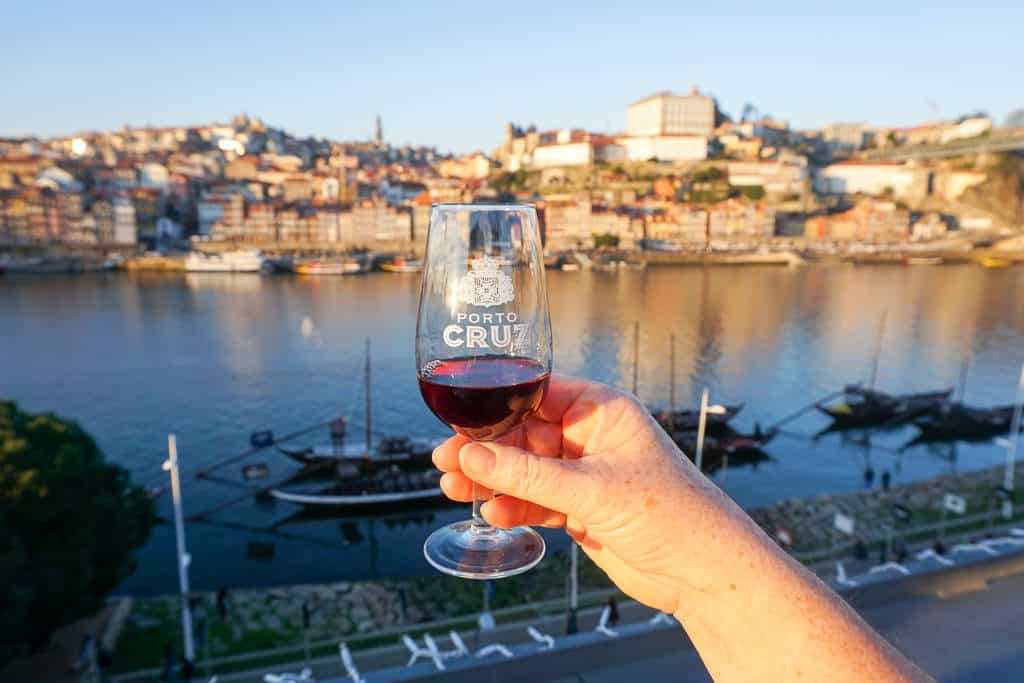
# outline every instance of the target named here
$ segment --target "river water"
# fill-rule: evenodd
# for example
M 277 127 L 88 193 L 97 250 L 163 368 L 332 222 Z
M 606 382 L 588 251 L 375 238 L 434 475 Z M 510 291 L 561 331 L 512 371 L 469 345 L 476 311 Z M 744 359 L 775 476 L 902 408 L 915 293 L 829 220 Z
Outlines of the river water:
M 58 277 L 9 276 L 0 280 L 0 394 L 33 411 L 51 410 L 79 421 L 95 436 L 109 458 L 128 467 L 146 485 L 166 482 L 160 468 L 168 431 L 178 434 L 186 516 L 244 495 L 238 465 L 223 469 L 227 483 L 197 480 L 189 473 L 247 449 L 250 431 L 270 428 L 280 435 L 342 414 L 352 417 L 353 432 L 362 421 L 364 338 L 372 339 L 373 425 L 380 433 L 442 435 L 446 432 L 421 404 L 414 373 L 413 346 L 418 276 L 383 274 L 338 278 L 205 274 L 170 275 L 114 273 Z M 957 385 L 962 357 L 970 357 L 966 399 L 980 405 L 1012 402 L 1024 347 L 1024 268 L 988 270 L 969 265 L 852 267 L 835 265 L 799 269 L 666 267 L 620 274 L 548 272 L 556 372 L 581 375 L 628 388 L 633 379 L 633 321 L 640 321 L 639 395 L 650 404 L 668 404 L 670 335 L 676 335 L 676 393 L 679 403 L 693 406 L 706 386 L 713 402 L 747 402 L 735 426 L 767 425 L 848 383 L 867 377 L 880 318 L 887 313 L 877 386 L 897 392 Z M 287 520 L 296 508 L 246 499 L 188 527 L 193 587 L 260 585 L 428 574 L 420 546 L 429 529 L 467 514 L 459 508 L 383 518 Z M 912 428 L 872 435 L 870 445 L 834 435 L 811 439 L 828 422 L 812 412 L 793 422 L 766 449 L 772 461 L 715 473 L 717 483 L 745 506 L 761 505 L 785 498 L 862 488 L 866 466 L 898 483 L 959 469 L 978 469 L 1001 462 L 1005 453 L 990 443 L 896 450 L 914 435 Z M 161 525 L 141 553 L 137 572 L 120 587 L 125 592 L 166 592 L 176 590 L 173 526 Z M 244 462 L 269 464 L 273 478 L 286 475 L 295 466 L 268 450 Z M 259 559 L 249 559 L 252 541 L 265 544 Z M 305 444 L 325 441 L 326 431 L 305 437 Z M 564 546 L 564 534 L 549 533 L 549 543 Z M 160 511 L 169 516 L 169 500 L 163 497 Z

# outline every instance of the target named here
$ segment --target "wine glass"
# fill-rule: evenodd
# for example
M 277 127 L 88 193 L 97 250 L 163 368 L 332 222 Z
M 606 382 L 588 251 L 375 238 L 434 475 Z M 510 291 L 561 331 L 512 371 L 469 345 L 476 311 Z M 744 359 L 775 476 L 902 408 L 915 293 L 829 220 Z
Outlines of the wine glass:
M 542 251 L 535 208 L 527 205 L 437 204 L 432 207 L 421 286 L 416 337 L 416 353 L 420 391 L 426 404 L 441 421 L 474 441 L 492 441 L 520 425 L 542 404 L 551 368 L 552 346 Z M 545 554 L 543 537 L 528 526 L 501 531 L 483 521 L 475 486 L 472 518 L 436 530 L 425 542 L 424 553 L 429 563 L 442 572 L 466 578 L 491 579 L 519 574 L 535 566 Z

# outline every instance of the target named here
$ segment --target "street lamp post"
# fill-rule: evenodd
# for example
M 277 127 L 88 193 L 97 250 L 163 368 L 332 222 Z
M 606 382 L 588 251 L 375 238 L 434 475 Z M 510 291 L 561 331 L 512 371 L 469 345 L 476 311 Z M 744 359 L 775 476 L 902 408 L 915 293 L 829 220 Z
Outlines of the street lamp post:
M 1014 489 L 1015 466 L 1016 454 L 1022 418 L 1022 409 L 1024 409 L 1024 365 L 1022 365 L 1021 375 L 1018 385 L 1007 451 L 1006 469 L 1004 475 L 1004 487 L 1012 502 Z
M 168 434 L 168 446 L 169 458 L 163 465 L 163 469 L 170 472 L 177 550 L 177 560 L 182 609 L 182 624 L 184 635 L 184 655 L 187 662 L 194 662 L 195 657 L 189 592 L 188 568 L 191 558 L 186 549 L 177 448 L 175 434 Z

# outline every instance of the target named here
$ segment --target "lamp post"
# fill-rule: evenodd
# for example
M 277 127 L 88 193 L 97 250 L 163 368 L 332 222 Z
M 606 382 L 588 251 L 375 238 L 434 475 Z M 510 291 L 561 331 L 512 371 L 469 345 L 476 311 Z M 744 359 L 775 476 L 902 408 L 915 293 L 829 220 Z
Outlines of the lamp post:
M 189 591 L 188 568 L 192 559 L 186 549 L 181 494 L 176 438 L 175 434 L 168 434 L 168 441 L 169 459 L 163 463 L 163 469 L 170 473 L 176 538 L 178 570 L 182 609 L 182 624 L 184 635 L 184 655 L 187 662 L 192 663 L 195 658 Z

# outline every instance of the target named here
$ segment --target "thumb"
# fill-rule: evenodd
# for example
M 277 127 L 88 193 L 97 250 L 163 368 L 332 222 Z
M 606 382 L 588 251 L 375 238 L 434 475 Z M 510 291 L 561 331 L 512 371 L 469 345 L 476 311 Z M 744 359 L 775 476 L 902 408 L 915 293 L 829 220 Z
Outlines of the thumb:
M 497 492 L 510 495 L 562 513 L 579 515 L 575 502 L 595 496 L 593 478 L 579 466 L 579 460 L 564 460 L 559 458 L 539 456 L 520 448 L 491 442 L 473 442 L 461 447 L 459 454 L 460 465 L 464 474 L 472 480 Z

